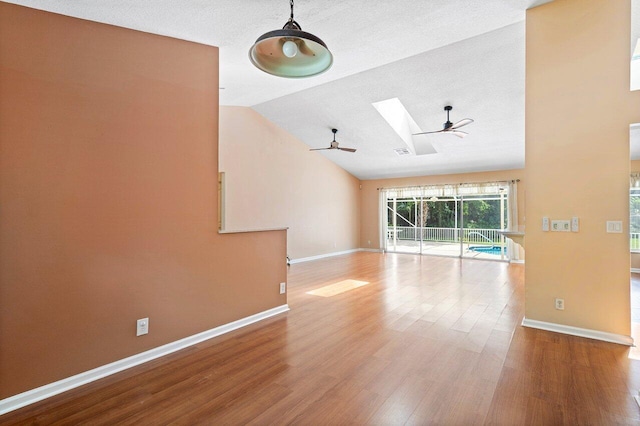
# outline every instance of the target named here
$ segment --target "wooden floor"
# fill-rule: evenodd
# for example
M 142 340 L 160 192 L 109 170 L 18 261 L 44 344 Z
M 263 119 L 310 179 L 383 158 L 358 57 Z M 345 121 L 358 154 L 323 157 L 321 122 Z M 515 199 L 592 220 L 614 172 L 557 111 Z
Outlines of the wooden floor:
M 0 424 L 258 424 L 438 424 L 455 425 L 494 424 L 515 425 L 640 424 L 640 410 L 632 397 L 640 387 L 640 362 L 628 358 L 628 347 L 523 328 L 523 266 L 496 262 L 395 254 L 360 253 L 290 266 L 288 281 L 290 312 L 209 341 L 0 417 Z M 307 292 L 338 283 L 313 295 Z M 346 280 L 365 282 L 354 285 Z

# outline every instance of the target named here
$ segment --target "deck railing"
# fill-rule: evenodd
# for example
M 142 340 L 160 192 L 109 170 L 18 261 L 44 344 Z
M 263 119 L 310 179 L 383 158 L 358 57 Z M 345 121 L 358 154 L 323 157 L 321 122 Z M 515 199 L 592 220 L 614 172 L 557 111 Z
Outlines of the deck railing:
M 409 240 L 414 241 L 449 242 L 460 242 L 461 233 L 460 229 L 454 228 L 418 227 L 402 227 L 388 227 L 387 234 L 388 239 L 393 240 L 395 236 L 396 240 L 405 241 Z M 463 242 L 467 243 L 485 245 L 500 245 L 501 239 L 497 229 L 462 229 L 462 236 Z

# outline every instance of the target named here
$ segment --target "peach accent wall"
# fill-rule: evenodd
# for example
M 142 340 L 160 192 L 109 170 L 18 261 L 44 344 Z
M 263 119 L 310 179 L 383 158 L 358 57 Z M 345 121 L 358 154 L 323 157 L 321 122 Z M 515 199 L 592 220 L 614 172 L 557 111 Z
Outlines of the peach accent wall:
M 611 234 L 605 232 L 606 220 L 620 220 L 628 230 L 629 146 L 629 125 L 640 120 L 640 96 L 629 91 L 629 66 L 630 2 L 626 0 L 558 0 L 527 11 L 526 40 L 526 176 L 527 188 L 526 213 L 528 224 L 526 231 L 526 318 L 625 335 L 630 335 L 629 242 L 627 233 Z M 543 216 L 558 219 L 580 218 L 580 233 L 542 232 L 540 224 Z M 554 310 L 555 297 L 565 298 L 565 311 Z
M 222 106 L 220 110 L 220 171 L 224 172 L 226 181 L 225 213 L 226 229 L 288 227 L 288 253 L 291 259 L 296 259 L 358 248 L 360 207 L 359 180 L 342 169 L 317 152 L 310 152 L 309 147 L 250 108 Z
M 217 233 L 218 52 L 216 48 L 0 3 L 0 287 L 0 398 L 4 398 L 286 303 L 286 296 L 278 293 L 278 283 L 286 280 L 286 236 L 284 231 L 223 235 Z M 136 319 L 150 317 L 150 332 L 147 336 L 135 337 Z
M 362 181 L 361 195 L 362 199 L 361 231 L 360 246 L 366 248 L 379 249 L 379 193 L 377 188 L 386 187 L 403 187 L 417 185 L 442 184 L 451 184 L 473 182 L 485 182 L 520 179 L 518 186 L 518 222 L 520 226 L 525 225 L 524 206 L 525 193 L 524 170 L 506 170 L 502 171 L 481 172 L 461 174 L 439 175 Z

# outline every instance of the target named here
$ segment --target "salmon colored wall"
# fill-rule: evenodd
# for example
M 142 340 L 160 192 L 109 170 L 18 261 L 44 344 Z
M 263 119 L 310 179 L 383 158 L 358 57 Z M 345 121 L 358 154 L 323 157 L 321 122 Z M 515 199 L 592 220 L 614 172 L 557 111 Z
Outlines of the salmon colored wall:
M 296 259 L 358 248 L 360 207 L 359 180 L 336 165 L 319 153 L 309 151 L 309 147 L 250 108 L 238 107 L 220 107 L 220 171 L 225 172 L 225 219 L 226 229 L 287 227 L 289 257 Z
M 218 235 L 216 202 L 218 101 L 218 52 L 216 48 L 0 3 L 0 246 L 0 398 L 5 398 L 283 304 L 287 296 L 278 294 L 278 283 L 286 280 L 286 234 L 282 231 L 227 235 Z M 150 317 L 150 332 L 147 336 L 135 337 L 136 319 Z
M 447 184 L 501 181 L 520 179 L 518 183 L 518 226 L 525 226 L 524 207 L 525 191 L 524 170 L 506 170 L 502 171 L 481 172 L 461 174 L 441 175 L 373 180 L 362 181 L 362 205 L 360 246 L 366 248 L 379 249 L 379 201 L 377 188 L 386 187 L 403 187 L 416 185 Z
M 605 232 L 607 220 L 620 220 L 628 230 L 629 148 L 629 125 L 640 120 L 640 94 L 629 92 L 629 65 L 630 0 L 557 0 L 527 11 L 526 40 L 526 176 L 527 188 L 526 213 L 528 224 L 526 231 L 526 318 L 624 335 L 630 335 L 629 242 L 627 233 L 613 234 Z M 558 219 L 580 218 L 580 233 L 542 232 L 540 224 L 543 216 Z M 554 310 L 555 297 L 565 299 L 565 311 Z

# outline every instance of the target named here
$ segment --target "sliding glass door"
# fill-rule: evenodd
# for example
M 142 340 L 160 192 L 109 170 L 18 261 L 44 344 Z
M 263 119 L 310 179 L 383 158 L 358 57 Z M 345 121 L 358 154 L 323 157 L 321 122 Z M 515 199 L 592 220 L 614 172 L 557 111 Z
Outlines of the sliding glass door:
M 420 253 L 420 244 L 418 236 L 419 232 L 418 226 L 419 214 L 418 209 L 420 204 L 420 200 L 413 197 L 406 197 L 398 198 L 394 197 L 387 200 L 387 208 L 386 247 L 387 251 L 411 253 Z
M 508 207 L 507 185 L 492 184 L 458 185 L 388 189 L 382 194 L 381 201 L 385 203 L 385 212 L 382 219 L 383 246 L 387 251 L 409 253 L 501 260 L 507 260 L 505 241 L 498 231 L 507 229 Z
M 456 197 L 436 197 L 434 196 L 423 200 L 422 209 L 422 218 L 423 220 L 421 230 L 422 254 L 427 254 L 460 257 L 460 247 L 459 243 L 460 239 L 460 200 Z
M 467 257 L 502 260 L 506 260 L 506 245 L 503 236 L 497 232 L 506 228 L 507 207 L 504 194 L 496 194 L 494 195 L 470 196 L 463 197 L 462 211 L 463 209 L 462 242 L 462 256 Z

